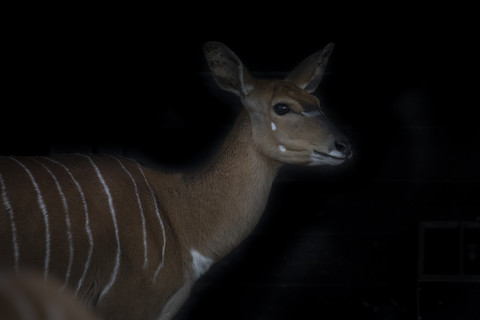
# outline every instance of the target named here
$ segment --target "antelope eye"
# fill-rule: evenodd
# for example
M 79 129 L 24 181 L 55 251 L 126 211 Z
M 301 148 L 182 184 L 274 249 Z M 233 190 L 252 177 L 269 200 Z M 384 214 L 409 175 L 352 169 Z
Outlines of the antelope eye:
M 275 113 L 278 115 L 284 115 L 290 112 L 290 107 L 287 105 L 283 103 L 277 103 L 279 104 L 275 104 L 273 108 Z

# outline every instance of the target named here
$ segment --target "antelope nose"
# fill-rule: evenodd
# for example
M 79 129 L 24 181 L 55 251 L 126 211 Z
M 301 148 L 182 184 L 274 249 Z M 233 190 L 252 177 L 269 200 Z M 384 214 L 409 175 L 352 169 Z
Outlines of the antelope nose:
M 351 143 L 347 141 L 337 140 L 334 144 L 337 151 L 338 151 L 344 155 L 346 156 L 350 156 L 352 152 L 352 147 Z

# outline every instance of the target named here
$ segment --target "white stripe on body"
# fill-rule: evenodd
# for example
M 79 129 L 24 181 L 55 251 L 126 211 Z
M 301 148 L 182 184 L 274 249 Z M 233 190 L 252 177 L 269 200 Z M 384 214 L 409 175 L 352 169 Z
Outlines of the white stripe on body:
M 144 252 L 144 268 L 145 270 L 148 264 L 148 257 L 147 238 L 147 234 L 145 217 L 143 207 L 140 198 L 137 185 L 133 176 L 119 159 L 113 156 L 111 157 L 113 158 L 118 161 L 118 162 L 122 168 L 128 175 L 133 183 L 134 189 L 136 196 L 140 214 L 142 223 L 143 238 Z
M 16 225 L 14 219 L 14 213 L 6 192 L 6 187 L 2 176 L 0 173 L 0 179 L 1 191 L 3 203 L 9 214 L 10 221 L 12 234 L 12 238 L 14 257 L 14 267 L 16 272 L 20 271 L 19 270 L 19 248 L 17 240 L 17 236 Z
M 46 280 L 48 275 L 50 259 L 50 232 L 48 212 L 44 202 L 42 194 L 36 181 L 30 170 L 20 161 L 12 157 L 9 158 L 14 161 L 20 165 L 24 169 L 28 175 L 34 187 L 37 194 L 37 201 L 42 213 L 44 221 L 45 227 L 45 236 L 46 238 L 45 249 L 44 276 L 44 280 Z
M 69 209 L 67 201 L 64 193 L 60 184 L 58 180 L 54 174 L 45 164 L 34 158 L 34 160 L 41 164 L 44 168 L 50 175 L 54 181 L 61 198 L 65 213 L 65 221 L 67 229 L 67 233 L 69 248 L 69 256 L 67 269 L 65 277 L 65 284 L 61 287 L 61 291 L 63 291 L 67 285 L 69 281 L 72 267 L 74 254 L 73 237 L 70 218 L 69 213 Z
M 108 204 L 113 222 L 114 227 L 115 231 L 115 235 L 117 244 L 117 250 L 114 268 L 111 275 L 110 280 L 101 293 L 99 298 L 100 302 L 114 284 L 118 275 L 119 270 L 120 266 L 121 248 L 117 221 L 115 209 L 113 204 L 113 200 L 111 195 L 110 190 L 103 177 L 99 169 L 93 160 L 87 155 L 82 155 L 89 160 L 91 164 L 94 169 L 97 176 L 102 185 L 105 192 L 107 196 Z
M 71 172 L 64 164 L 56 160 L 46 157 L 42 157 L 62 167 L 63 167 L 74 183 L 80 195 L 81 200 L 83 205 L 85 216 L 85 227 L 87 235 L 89 242 L 89 249 L 86 262 L 85 261 L 84 269 L 82 275 L 79 280 L 75 292 L 75 296 L 77 296 L 80 289 L 82 285 L 90 265 L 94 246 L 93 235 L 90 227 L 89 218 L 89 213 L 87 204 L 84 193 L 80 185 Z
M 154 275 L 153 281 L 154 283 L 161 269 L 163 268 L 165 259 L 166 239 L 165 229 L 163 221 L 160 215 L 159 208 L 158 209 L 157 199 L 155 196 L 154 192 L 149 183 L 145 175 L 143 170 L 138 162 L 136 162 L 137 165 L 143 177 L 152 197 L 152 199 L 154 203 L 155 208 L 155 212 L 161 227 L 162 231 L 163 240 L 162 253 L 162 259 L 156 270 L 155 274 Z

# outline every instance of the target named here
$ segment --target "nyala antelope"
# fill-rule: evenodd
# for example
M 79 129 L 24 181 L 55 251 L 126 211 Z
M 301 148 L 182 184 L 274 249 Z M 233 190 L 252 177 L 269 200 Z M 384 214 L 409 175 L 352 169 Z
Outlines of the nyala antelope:
M 257 223 L 266 205 L 273 181 L 282 165 L 291 164 L 313 166 L 341 164 L 352 155 L 352 146 L 327 118 L 313 93 L 322 79 L 333 45 L 329 45 L 305 59 L 284 79 L 255 79 L 231 49 L 218 42 L 209 42 L 203 45 L 207 63 L 219 87 L 238 96 L 244 106 L 223 144 L 210 161 L 200 169 L 186 173 L 166 173 L 146 167 L 133 160 L 106 155 L 83 154 L 45 157 L 5 157 L 0 160 L 0 244 L 0 267 L 19 271 L 25 268 L 40 270 L 45 280 L 53 275 L 62 280 L 62 288 L 70 288 L 76 296 L 105 319 L 171 319 L 187 298 L 194 282 L 214 264 L 247 237 Z

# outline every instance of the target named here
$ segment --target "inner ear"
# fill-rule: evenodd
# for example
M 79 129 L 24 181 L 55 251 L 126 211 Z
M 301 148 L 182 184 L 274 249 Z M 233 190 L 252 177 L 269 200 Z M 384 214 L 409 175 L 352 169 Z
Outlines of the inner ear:
M 212 41 L 205 43 L 204 48 L 205 56 L 209 67 L 216 82 L 221 89 L 234 93 L 239 96 L 244 96 L 248 94 L 253 87 L 253 80 L 248 71 L 244 66 L 241 60 L 228 47 L 221 43 Z
M 285 79 L 286 80 L 295 83 L 299 87 L 305 90 L 310 93 L 312 93 L 316 90 L 322 79 L 330 56 L 334 48 L 334 44 L 330 42 L 324 49 L 313 54 L 308 57 L 299 64 Z

